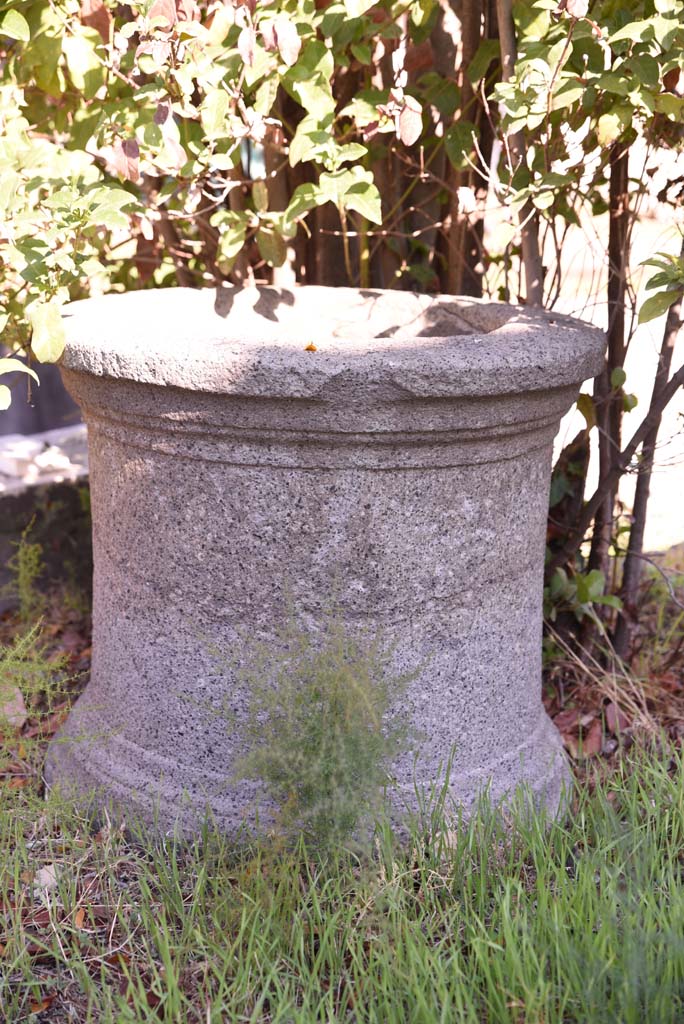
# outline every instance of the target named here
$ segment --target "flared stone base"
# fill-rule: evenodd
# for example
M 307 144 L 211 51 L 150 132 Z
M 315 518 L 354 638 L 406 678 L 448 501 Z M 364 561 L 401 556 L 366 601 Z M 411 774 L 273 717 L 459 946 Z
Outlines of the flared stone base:
M 85 707 L 77 707 L 66 726 L 50 746 L 45 772 L 48 786 L 78 804 L 97 821 L 106 809 L 108 816 L 134 829 L 137 823 L 168 835 L 186 838 L 197 834 L 205 823 L 236 839 L 269 834 L 276 826 L 277 812 L 259 784 L 218 772 L 198 771 L 194 764 L 162 758 L 117 735 L 103 736 L 92 729 L 93 723 Z M 550 820 L 562 812 L 572 778 L 557 730 L 542 710 L 536 729 L 517 747 L 497 759 L 468 770 L 459 769 L 456 751 L 447 777 L 447 768 L 432 777 L 420 772 L 420 764 L 407 756 L 393 767 L 393 780 L 387 791 L 387 802 L 379 810 L 379 816 L 388 812 L 392 824 L 402 830 L 405 821 L 440 803 L 447 826 L 461 818 L 466 821 L 481 800 L 489 807 L 505 807 L 520 800 L 545 814 Z

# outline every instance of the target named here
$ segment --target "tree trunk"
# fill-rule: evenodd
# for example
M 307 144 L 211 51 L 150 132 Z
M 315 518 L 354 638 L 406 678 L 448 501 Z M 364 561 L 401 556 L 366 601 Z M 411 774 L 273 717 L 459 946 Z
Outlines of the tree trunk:
M 446 265 L 444 279 L 445 291 L 452 294 L 482 295 L 482 274 L 477 272 L 475 268 L 480 259 L 478 240 L 468 213 L 463 213 L 458 188 L 476 189 L 477 184 L 475 172 L 471 169 L 459 171 L 448 164 L 449 199 L 446 223 Z M 461 93 L 461 116 L 477 124 L 480 105 L 467 75 L 467 70 L 480 44 L 483 9 L 483 0 L 472 0 L 461 5 L 461 56 L 458 76 Z
M 526 294 L 525 298 L 528 305 L 541 305 L 543 300 L 543 268 L 539 246 L 538 214 L 532 203 L 528 201 L 523 206 L 519 215 Z M 509 81 L 513 75 L 517 56 L 517 50 L 511 0 L 496 0 L 497 18 L 500 42 L 503 82 Z M 511 173 L 519 166 L 525 162 L 526 151 L 524 134 L 520 132 L 508 133 L 507 139 L 513 165 Z
M 609 476 L 621 446 L 622 394 L 611 386 L 612 371 L 623 366 L 625 355 L 625 309 L 626 275 L 629 262 L 628 240 L 630 214 L 628 188 L 628 170 L 629 148 L 626 144 L 616 143 L 610 153 L 608 272 L 607 292 L 608 312 L 608 348 L 605 368 L 594 382 L 594 397 L 599 440 L 599 484 Z M 589 569 L 602 571 L 607 577 L 618 479 L 614 488 L 606 492 L 595 519 L 589 561 Z

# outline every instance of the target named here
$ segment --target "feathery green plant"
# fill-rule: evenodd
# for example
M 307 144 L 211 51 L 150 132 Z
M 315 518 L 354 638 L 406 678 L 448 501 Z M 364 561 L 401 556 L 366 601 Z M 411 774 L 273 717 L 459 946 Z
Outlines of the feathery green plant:
M 255 644 L 248 666 L 240 672 L 252 695 L 244 727 L 250 749 L 237 765 L 240 776 L 262 780 L 269 797 L 280 807 L 279 822 L 286 832 L 301 829 L 315 845 L 327 847 L 348 839 L 364 818 L 377 808 L 384 788 L 391 782 L 387 768 L 409 740 L 410 729 L 389 711 L 393 703 L 403 695 L 412 675 L 398 676 L 391 671 L 390 656 L 380 639 L 350 638 L 338 613 L 332 612 L 318 638 L 300 629 L 291 613 L 277 634 L 275 644 Z
M 35 542 L 30 542 L 28 538 L 34 526 L 33 518 L 22 532 L 20 540 L 15 544 L 15 553 L 8 559 L 7 566 L 12 574 L 12 580 L 3 588 L 4 592 L 16 598 L 18 602 L 18 613 L 21 623 L 25 625 L 34 624 L 44 611 L 45 601 L 37 586 L 37 582 L 44 568 L 42 544 Z

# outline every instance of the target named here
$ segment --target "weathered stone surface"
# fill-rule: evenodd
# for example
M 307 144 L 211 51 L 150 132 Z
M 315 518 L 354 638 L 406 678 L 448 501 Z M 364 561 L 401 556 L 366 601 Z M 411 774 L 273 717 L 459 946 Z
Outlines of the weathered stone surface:
M 414 786 L 435 783 L 453 750 L 450 795 L 468 807 L 486 783 L 496 800 L 522 780 L 554 810 L 566 771 L 558 737 L 542 708 L 540 688 L 542 574 L 552 438 L 581 381 L 600 370 L 604 341 L 600 332 L 569 318 L 466 299 L 310 287 L 297 291 L 251 290 L 143 292 L 76 303 L 68 308 L 63 378 L 84 412 L 89 427 L 95 563 L 93 679 L 50 752 L 47 777 L 84 793 L 92 789 L 165 827 L 195 828 L 206 808 L 228 832 L 254 820 L 256 787 L 234 777 L 233 764 L 244 748 L 239 722 L 250 696 L 234 674 L 252 637 L 270 640 L 289 600 L 304 625 L 315 634 L 334 595 L 349 628 L 377 628 L 393 647 L 396 669 L 420 669 L 401 708 L 425 738 L 395 764 L 397 806 L 414 803 Z

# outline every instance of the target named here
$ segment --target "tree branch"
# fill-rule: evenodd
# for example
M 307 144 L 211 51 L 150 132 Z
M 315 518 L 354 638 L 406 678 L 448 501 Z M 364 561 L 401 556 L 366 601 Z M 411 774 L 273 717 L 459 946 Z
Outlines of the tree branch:
M 623 608 L 617 619 L 613 641 L 614 648 L 621 658 L 625 657 L 629 647 L 632 619 L 632 611 L 636 603 L 643 560 L 643 546 L 651 478 L 658 433 L 662 419 L 659 412 L 643 442 L 641 464 L 637 481 L 632 514 L 632 523 L 624 566 L 621 593 Z M 682 288 L 668 311 L 649 410 L 657 405 L 661 394 L 668 381 L 675 343 L 682 324 L 681 315 L 684 292 Z M 680 255 L 684 257 L 684 239 Z
M 548 571 L 552 571 L 564 563 L 578 548 L 598 509 L 604 499 L 611 491 L 628 466 L 633 456 L 660 418 L 664 410 L 680 387 L 684 386 L 684 365 L 682 365 L 663 388 L 657 400 L 652 402 L 647 414 L 624 449 L 616 456 L 612 467 L 585 505 L 577 526 L 570 534 L 566 542 L 548 565 Z

